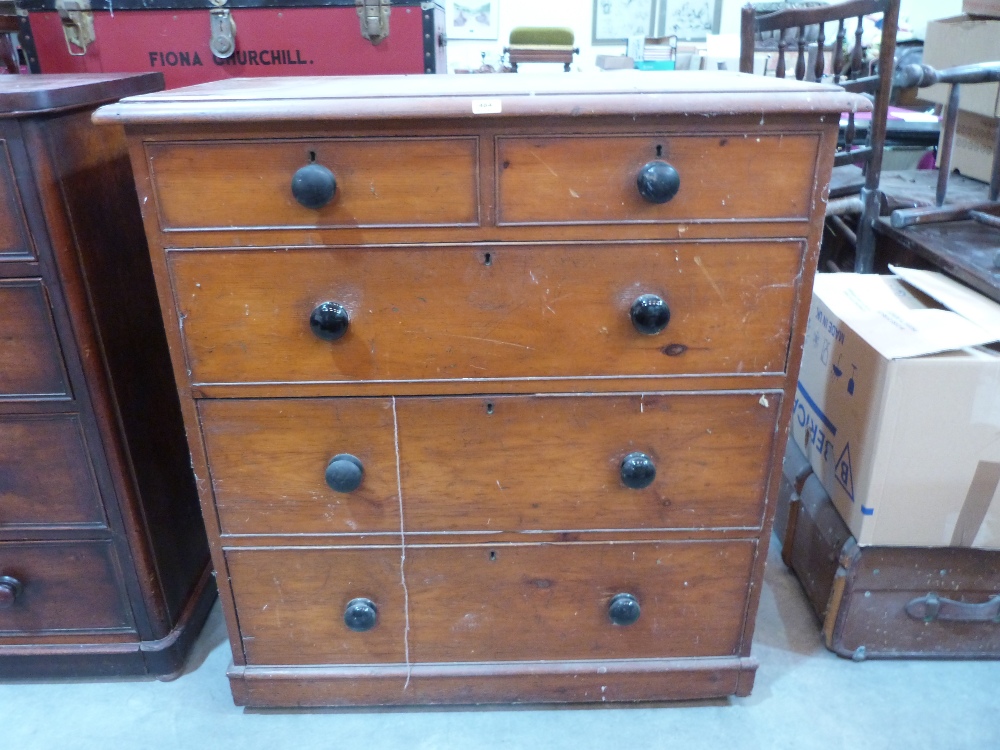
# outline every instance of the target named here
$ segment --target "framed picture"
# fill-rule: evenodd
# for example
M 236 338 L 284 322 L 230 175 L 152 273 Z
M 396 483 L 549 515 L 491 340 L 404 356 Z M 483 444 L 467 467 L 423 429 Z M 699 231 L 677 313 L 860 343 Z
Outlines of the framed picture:
M 660 35 L 676 35 L 680 40 L 691 41 L 704 41 L 708 34 L 718 33 L 721 19 L 722 0 L 667 0 L 663 12 L 663 24 Z
M 596 45 L 625 44 L 629 37 L 644 37 L 653 36 L 653 28 L 654 6 L 658 4 L 658 0 L 594 0 L 593 27 L 592 43 Z
M 498 40 L 498 18 L 499 0 L 446 0 L 446 34 L 449 39 Z

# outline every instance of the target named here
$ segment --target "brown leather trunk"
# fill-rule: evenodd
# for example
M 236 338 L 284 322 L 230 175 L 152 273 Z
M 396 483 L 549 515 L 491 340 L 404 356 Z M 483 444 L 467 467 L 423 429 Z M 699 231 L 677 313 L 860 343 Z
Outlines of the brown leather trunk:
M 777 511 L 785 524 L 782 557 L 799 579 L 811 605 L 822 624 L 824 645 L 840 656 L 858 661 L 873 658 L 1000 658 L 1000 551 L 952 547 L 859 547 L 815 475 L 808 473 L 798 494 L 794 489 L 802 468 L 791 451 L 785 462 L 783 482 L 788 503 Z

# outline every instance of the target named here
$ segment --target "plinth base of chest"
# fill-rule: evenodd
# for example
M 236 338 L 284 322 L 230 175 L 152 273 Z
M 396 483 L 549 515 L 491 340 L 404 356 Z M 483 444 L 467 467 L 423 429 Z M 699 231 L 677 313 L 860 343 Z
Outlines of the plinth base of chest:
M 252 708 L 394 706 L 419 704 L 436 705 L 513 704 L 599 702 L 648 702 L 715 698 L 750 695 L 758 662 L 752 657 L 726 657 L 722 658 L 609 660 L 549 662 L 439 664 L 320 667 L 230 667 L 229 676 L 236 704 Z

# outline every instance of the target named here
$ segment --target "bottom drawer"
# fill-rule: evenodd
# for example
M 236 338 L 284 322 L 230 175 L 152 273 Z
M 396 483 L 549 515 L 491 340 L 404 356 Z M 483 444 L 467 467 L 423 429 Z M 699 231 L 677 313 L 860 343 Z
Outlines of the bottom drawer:
M 656 658 L 734 655 L 739 650 L 756 542 L 742 540 L 722 542 L 640 542 L 423 546 L 406 547 L 404 593 L 399 547 L 362 548 L 232 549 L 226 552 L 248 664 L 331 664 L 403 662 L 408 647 L 411 662 L 476 662 L 538 660 Z M 355 599 L 368 599 L 377 611 L 373 627 L 354 631 L 345 624 L 345 611 Z M 638 619 L 627 625 L 623 621 L 638 611 Z
M 0 544 L 0 610 L 0 635 L 34 634 L 53 631 L 116 629 L 129 629 L 133 626 L 127 605 L 123 598 L 115 568 L 113 547 L 110 542 L 19 542 Z

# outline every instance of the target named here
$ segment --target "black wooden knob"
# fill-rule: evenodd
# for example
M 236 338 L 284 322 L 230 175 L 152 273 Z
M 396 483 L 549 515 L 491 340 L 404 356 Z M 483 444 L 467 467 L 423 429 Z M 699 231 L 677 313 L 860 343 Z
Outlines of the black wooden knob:
M 363 479 L 364 471 L 362 462 L 355 456 L 348 454 L 338 454 L 331 459 L 326 469 L 325 476 L 326 482 L 330 488 L 338 492 L 345 493 L 351 492 L 359 487 Z
M 348 628 L 354 631 L 361 632 L 367 631 L 373 628 L 377 623 L 377 608 L 373 601 L 366 598 L 355 598 L 349 602 L 345 610 L 344 617 L 344 621 Z
M 656 474 L 656 469 L 651 457 L 641 452 L 634 452 L 627 455 L 622 461 L 620 471 L 622 482 L 628 487 L 634 489 L 642 489 L 649 486 L 654 481 Z
M 292 178 L 291 189 L 294 197 L 302 206 L 312 209 L 318 209 L 329 203 L 335 194 L 337 186 L 335 176 L 328 168 L 316 163 L 311 163 L 298 169 Z
M 0 609 L 11 608 L 22 591 L 22 584 L 15 577 L 5 575 L 0 577 Z
M 608 611 L 609 617 L 613 624 L 623 626 L 631 625 L 639 619 L 641 612 L 639 603 L 635 596 L 628 593 L 619 593 L 613 597 L 609 605 Z
M 653 335 L 657 334 L 664 330 L 669 322 L 671 313 L 668 304 L 659 296 L 651 294 L 643 294 L 634 301 L 630 309 L 630 318 L 635 329 L 642 334 Z
M 668 203 L 677 193 L 680 186 L 680 179 L 677 170 L 671 165 L 664 161 L 656 160 L 647 163 L 641 168 L 637 176 L 637 187 L 642 197 L 649 202 L 657 204 Z
M 345 335 L 349 327 L 350 319 L 348 311 L 341 304 L 331 301 L 327 301 L 320 304 L 313 309 L 309 319 L 311 330 L 317 337 L 329 341 L 336 341 Z

